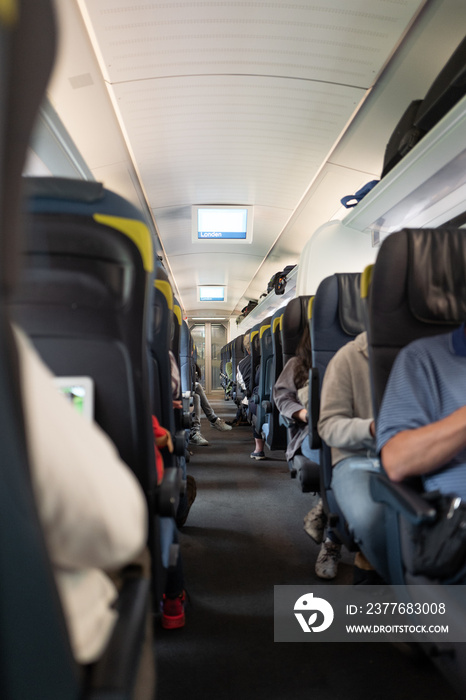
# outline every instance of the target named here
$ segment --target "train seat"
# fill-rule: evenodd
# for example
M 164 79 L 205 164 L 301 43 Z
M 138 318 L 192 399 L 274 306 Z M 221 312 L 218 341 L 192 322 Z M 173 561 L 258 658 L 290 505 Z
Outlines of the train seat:
M 269 399 L 263 402 L 264 417 L 268 425 L 266 432 L 265 430 L 267 447 L 271 450 L 285 450 L 287 442 L 286 437 L 286 428 L 280 421 L 280 415 L 274 401 L 272 392 L 273 387 L 283 368 L 283 358 L 281 336 L 281 327 L 284 310 L 280 308 L 274 314 L 271 319 L 271 330 L 272 358 L 270 371 L 268 376 L 269 380 L 268 391 Z
M 236 402 L 240 403 L 242 396 L 242 392 L 238 389 L 236 381 L 237 373 L 237 369 L 240 362 L 245 356 L 246 352 L 243 345 L 243 341 L 244 335 L 240 335 L 231 341 L 231 354 L 232 368 L 233 390 L 232 395 Z
M 147 304 L 152 297 L 153 281 L 152 246 L 149 233 L 138 212 L 118 196 L 104 190 L 100 183 L 53 178 L 29 178 L 26 183 L 28 194 L 27 238 L 23 255 L 23 271 L 11 303 L 11 310 L 17 322 L 28 334 L 45 361 L 58 376 L 91 376 L 95 384 L 95 419 L 116 444 L 121 456 L 137 475 L 147 493 L 152 487 L 153 442 L 150 425 L 150 402 L 149 387 L 151 318 Z M 140 246 L 131 239 L 130 229 L 133 223 L 140 236 Z M 117 227 L 128 227 L 126 233 Z
M 181 327 L 181 309 L 175 302 L 168 276 L 162 265 L 158 263 L 155 269 L 155 276 L 153 302 L 153 324 L 151 336 L 152 380 L 152 401 L 153 411 L 162 425 L 169 430 L 173 438 L 174 453 L 163 452 L 165 467 L 170 467 L 176 464 L 177 458 L 185 455 L 186 443 L 181 412 L 176 413 L 173 407 L 173 395 L 172 386 L 170 352 L 172 351 L 179 369 L 179 362 Z M 177 400 L 181 399 L 180 393 Z
M 406 229 L 390 235 L 383 243 L 372 271 L 368 302 L 370 364 L 372 377 L 375 415 L 377 416 L 390 371 L 396 357 L 401 348 L 418 338 L 446 333 L 458 327 L 466 317 L 466 231 L 459 229 Z M 411 600 L 416 589 L 434 591 L 433 585 L 419 587 L 411 584 L 442 584 L 442 579 L 432 579 L 413 571 L 412 560 L 413 539 L 410 533 L 410 524 L 428 528 L 431 521 L 437 517 L 431 502 L 423 498 L 420 480 L 415 479 L 394 483 L 384 474 L 382 464 L 382 473 L 371 475 L 371 492 L 374 499 L 385 504 L 385 525 L 390 582 L 406 593 L 403 600 Z M 424 636 L 421 646 L 463 697 L 466 687 L 466 662 L 464 644 L 431 642 Z M 466 608 L 463 597 L 459 592 L 462 586 L 441 586 L 442 600 L 449 610 L 455 610 L 454 623 L 464 630 L 466 623 Z
M 224 390 L 224 397 L 226 402 L 233 397 L 235 382 L 235 377 L 233 373 L 233 349 L 232 349 L 234 341 L 232 340 L 221 348 L 221 360 L 220 369 L 221 385 Z
M 171 350 L 176 361 L 180 378 L 180 385 L 177 399 L 182 403 L 182 409 L 175 409 L 175 429 L 176 433 L 185 431 L 189 429 L 191 425 L 191 418 L 189 412 L 189 402 L 183 403 L 183 383 L 182 370 L 182 362 L 184 367 L 183 371 L 189 370 L 186 361 L 186 349 L 183 344 L 183 358 L 182 355 L 182 344 L 183 336 L 185 332 L 184 327 L 186 324 L 182 317 L 182 310 L 180 305 L 176 298 L 174 298 L 173 307 L 173 316 L 174 330 L 171 345 Z
M 192 357 L 193 345 L 193 340 L 186 321 L 183 319 L 181 328 L 180 351 L 180 363 L 181 385 L 182 393 L 184 398 L 191 394 L 194 390 L 194 365 Z
M 321 494 L 329 523 L 345 546 L 351 550 L 357 549 L 346 527 L 341 511 L 331 488 L 332 468 L 330 448 L 317 436 L 317 427 L 321 387 L 327 365 L 337 350 L 365 330 L 365 309 L 360 294 L 361 273 L 338 273 L 322 280 L 317 290 L 312 304 L 311 319 L 311 331 L 313 364 L 311 372 L 309 413 L 313 448 L 321 447 L 320 462 Z
M 158 512 L 163 502 L 171 509 L 170 499 L 164 498 L 157 487 L 152 426 L 152 369 L 151 352 L 154 273 L 151 235 L 137 210 L 120 197 L 104 189 L 100 183 L 56 178 L 32 178 L 27 181 L 27 227 L 21 278 L 10 303 L 12 317 L 28 334 L 42 358 L 57 376 L 91 377 L 94 383 L 94 418 L 115 444 L 121 457 L 136 475 L 148 499 L 150 514 L 149 546 L 152 554 L 154 598 L 159 600 L 164 570 L 160 557 Z
M 256 426 L 256 416 L 258 403 L 255 397 L 258 395 L 260 371 L 261 357 L 260 330 L 263 322 L 259 322 L 250 329 L 250 353 L 251 371 L 250 388 L 246 395 L 249 401 L 248 406 L 248 419 Z M 257 426 L 256 429 L 259 434 L 260 431 L 260 426 Z
M 256 423 L 258 427 L 258 432 L 262 432 L 267 439 L 268 431 L 268 423 L 263 402 L 269 402 L 271 394 L 271 376 L 273 357 L 273 353 L 271 327 L 271 315 L 262 321 L 260 325 L 259 337 L 260 351 L 260 363 L 259 382 L 257 392 L 254 396 L 254 400 L 256 404 Z
M 160 517 L 159 525 L 162 563 L 165 569 L 175 565 L 179 554 L 179 546 L 177 542 L 176 517 L 181 500 L 185 495 L 186 467 L 185 457 L 188 437 L 184 428 L 183 410 L 173 408 L 173 392 L 172 388 L 170 350 L 179 369 L 181 333 L 181 308 L 174 298 L 168 276 L 161 264 L 156 261 L 152 314 L 151 354 L 152 410 L 161 425 L 171 432 L 174 452 L 170 453 L 166 447 L 162 451 L 164 466 L 164 477 L 156 492 L 156 510 Z M 181 400 L 181 388 L 176 400 Z
M 369 297 L 369 344 L 375 415 L 377 416 L 392 365 L 401 348 L 418 338 L 446 333 L 459 326 L 466 316 L 466 233 L 460 229 L 404 230 L 393 234 L 384 241 L 372 273 Z M 387 513 L 387 535 L 390 541 L 388 552 L 391 581 L 397 585 L 414 580 L 411 570 L 409 541 L 403 538 L 408 522 L 432 518 L 432 506 L 418 497 L 422 488 L 419 480 L 410 480 L 409 485 L 390 482 L 383 474 L 374 476 L 371 488 L 377 500 L 390 503 Z

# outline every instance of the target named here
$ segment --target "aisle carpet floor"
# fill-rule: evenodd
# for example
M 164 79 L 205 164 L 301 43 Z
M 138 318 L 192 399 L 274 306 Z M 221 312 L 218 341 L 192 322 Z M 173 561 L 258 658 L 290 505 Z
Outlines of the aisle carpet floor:
M 313 571 L 319 548 L 302 530 L 303 517 L 316 501 L 314 494 L 302 494 L 296 481 L 291 479 L 283 452 L 266 452 L 267 460 L 257 462 L 249 457 L 254 447 L 251 427 L 236 427 L 230 432 L 218 432 L 202 417 L 201 431 L 210 444 L 204 447 L 193 446 L 188 471 L 197 481 L 197 498 L 179 538 L 189 599 L 186 610 L 186 627 L 170 631 L 157 627 L 156 644 L 158 675 L 157 700 L 415 700 L 458 700 L 459 696 L 426 658 L 416 659 L 387 643 L 274 643 L 273 585 L 288 584 L 323 584 Z M 337 578 L 325 585 L 351 584 L 353 554 L 343 552 Z M 209 397 L 217 414 L 228 421 L 234 417 L 235 406 L 218 395 Z

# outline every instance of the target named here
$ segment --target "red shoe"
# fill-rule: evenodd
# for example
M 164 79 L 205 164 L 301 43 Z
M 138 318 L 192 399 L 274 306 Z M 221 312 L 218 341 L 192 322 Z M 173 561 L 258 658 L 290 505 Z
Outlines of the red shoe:
M 162 627 L 166 629 L 174 629 L 183 627 L 185 624 L 185 614 L 184 609 L 186 596 L 184 590 L 183 593 L 173 599 L 163 596 L 162 611 Z

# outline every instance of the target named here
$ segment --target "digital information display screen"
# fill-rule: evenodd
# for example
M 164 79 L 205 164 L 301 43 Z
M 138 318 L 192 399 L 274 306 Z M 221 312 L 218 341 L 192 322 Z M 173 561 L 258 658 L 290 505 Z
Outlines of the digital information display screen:
M 193 209 L 193 241 L 219 241 L 242 242 L 251 242 L 252 238 L 252 207 L 229 207 L 225 206 L 213 207 L 194 206 Z

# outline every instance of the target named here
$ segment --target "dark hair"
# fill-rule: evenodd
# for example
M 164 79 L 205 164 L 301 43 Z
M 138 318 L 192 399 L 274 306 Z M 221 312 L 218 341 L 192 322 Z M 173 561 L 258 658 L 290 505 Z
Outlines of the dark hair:
M 307 322 L 305 326 L 295 354 L 299 361 L 296 365 L 294 375 L 294 381 L 297 389 L 301 388 L 308 382 L 309 376 L 309 370 L 312 365 L 312 351 L 309 325 Z
M 201 374 L 201 369 L 197 363 L 195 363 L 195 369 L 198 376 L 199 381 L 201 378 L 202 372 Z

